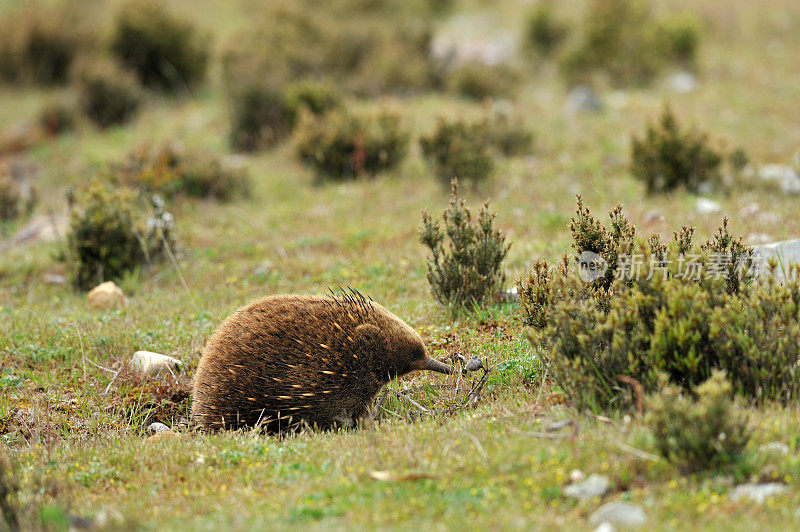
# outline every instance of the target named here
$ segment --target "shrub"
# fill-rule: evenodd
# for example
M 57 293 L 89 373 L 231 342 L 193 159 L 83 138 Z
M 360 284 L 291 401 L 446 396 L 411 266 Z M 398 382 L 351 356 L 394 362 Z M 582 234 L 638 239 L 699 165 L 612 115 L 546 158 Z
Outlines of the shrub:
M 647 421 L 654 433 L 658 450 L 662 456 L 685 471 L 692 472 L 719 468 L 739 461 L 749 440 L 748 419 L 745 413 L 731 401 L 731 386 L 722 371 L 713 371 L 709 379 L 696 388 L 696 400 L 683 394 L 679 387 L 668 383 L 664 377 L 661 382 L 661 390 L 648 399 L 648 412 Z
M 235 168 L 209 153 L 199 150 L 186 151 L 171 144 L 165 144 L 158 148 L 140 148 L 131 152 L 121 164 L 114 165 L 111 170 L 112 176 L 126 185 L 140 188 L 144 191 L 173 196 L 177 194 L 185 194 L 192 197 L 213 198 L 224 201 L 249 196 L 251 186 L 249 174 L 242 168 Z
M 588 82 L 597 73 L 604 73 L 613 85 L 643 84 L 652 80 L 664 67 L 672 62 L 689 60 L 693 58 L 699 44 L 699 30 L 686 22 L 689 17 L 670 19 L 659 23 L 650 13 L 648 3 L 636 0 L 594 0 L 585 15 L 580 37 L 561 58 L 560 65 L 562 72 L 569 81 L 575 84 Z
M 710 377 L 713 370 L 725 370 L 736 392 L 745 397 L 761 401 L 797 399 L 800 389 L 797 346 L 800 341 L 800 285 L 795 279 L 780 283 L 771 275 L 756 282 L 753 277 L 753 250 L 729 234 L 726 219 L 713 238 L 697 248 L 693 241 L 693 228 L 682 228 L 668 245 L 655 235 L 645 242 L 636 239 L 635 230 L 618 208 L 612 211 L 610 228 L 604 226 L 580 203 L 571 225 L 575 255 L 564 258 L 555 270 L 540 262 L 518 283 L 524 321 L 532 327 L 531 341 L 545 350 L 553 377 L 575 404 L 599 410 L 630 405 L 630 394 L 618 377 L 633 377 L 648 391 L 654 391 L 658 372 L 664 372 L 673 383 L 689 390 Z
M 446 83 L 449 91 L 478 100 L 482 100 L 489 97 L 507 97 L 511 95 L 517 81 L 517 77 L 510 67 L 503 65 L 490 65 L 477 61 L 473 61 L 462 64 L 453 69 L 449 74 Z
M 231 120 L 230 143 L 234 149 L 245 151 L 252 151 L 273 146 L 290 133 L 293 116 L 287 107 L 285 97 L 282 91 L 270 82 L 264 82 L 237 89 L 238 93 L 233 98 L 231 102 Z
M 388 112 L 365 115 L 354 115 L 345 111 L 334 111 L 319 117 L 305 116 L 298 128 L 297 137 L 297 148 L 299 157 L 303 163 L 315 169 L 322 179 L 343 180 L 352 179 L 361 174 L 367 174 L 374 177 L 378 172 L 396 167 L 406 155 L 409 145 L 409 134 L 402 128 L 399 116 Z
M 76 124 L 76 119 L 77 111 L 75 105 L 70 102 L 58 100 L 49 103 L 42 108 L 39 113 L 38 120 L 39 125 L 49 136 L 56 136 L 74 129 Z
M 527 27 L 524 37 L 526 46 L 542 56 L 549 56 L 563 43 L 569 32 L 569 26 L 564 21 L 557 19 L 553 13 L 553 5 L 549 2 L 540 2 L 528 18 Z
M 448 184 L 454 178 L 469 181 L 475 184 L 485 181 L 492 174 L 494 167 L 494 162 L 491 151 L 491 146 L 483 123 L 470 123 L 461 120 L 452 122 L 440 121 L 437 128 L 431 136 L 421 138 L 420 143 L 424 154 L 433 164 L 438 178 L 444 184 Z
M 343 108 L 343 96 L 335 86 L 329 83 L 308 81 L 301 81 L 290 84 L 285 91 L 285 103 L 290 124 L 294 126 L 298 121 L 300 116 L 304 111 L 316 116 L 320 116 L 332 110 Z
M 505 278 L 503 263 L 510 246 L 505 244 L 505 237 L 494 225 L 495 214 L 489 211 L 488 202 L 480 209 L 477 220 L 473 220 L 470 210 L 465 207 L 464 199 L 458 196 L 458 182 L 455 178 L 451 184 L 451 197 L 448 209 L 443 212 L 444 231 L 438 220 L 432 220 L 428 213 L 423 211 L 423 226 L 419 235 L 420 240 L 432 253 L 427 260 L 428 270 L 427 276 L 434 298 L 454 312 L 471 305 L 481 305 L 492 300 L 502 289 Z
M 649 126 L 643 138 L 633 137 L 631 144 L 631 169 L 634 176 L 645 183 L 648 193 L 671 191 L 682 186 L 691 191 L 697 191 L 701 185 L 719 185 L 721 176 L 719 170 L 722 160 L 721 155 L 710 147 L 706 135 L 693 131 L 682 131 L 668 106 L 663 112 L 660 122 Z
M 0 78 L 19 83 L 35 83 L 45 85 L 63 83 L 67 80 L 70 66 L 86 43 L 88 37 L 82 29 L 83 15 L 71 3 L 59 2 L 53 5 L 36 2 L 25 3 L 5 14 L 0 21 Z
M 144 197 L 131 189 L 121 187 L 113 188 L 96 181 L 79 194 L 77 204 L 72 206 L 70 224 L 60 258 L 65 264 L 73 283 L 78 289 L 86 290 L 106 280 L 119 280 L 127 273 L 141 266 L 159 260 L 175 243 L 173 216 L 163 210 L 163 202 L 156 197 L 151 198 L 152 213 L 146 214 L 143 210 L 145 203 Z
M 34 208 L 36 201 L 36 191 L 32 187 L 26 195 L 14 175 L 14 170 L 11 164 L 0 161 L 0 221 L 7 221 L 14 220 L 23 215 L 28 215 Z
M 534 135 L 532 131 L 520 122 L 515 120 L 515 117 L 510 112 L 494 112 L 487 120 L 485 125 L 489 143 L 496 148 L 499 152 L 508 157 L 529 154 L 532 148 Z
M 138 83 L 134 75 L 124 70 L 111 60 L 104 58 L 96 58 L 77 63 L 74 71 L 74 75 L 81 109 L 95 124 L 102 128 L 125 123 L 130 120 L 139 108 L 142 97 Z
M 188 87 L 202 80 L 205 75 L 209 46 L 207 36 L 199 34 L 193 26 L 179 19 L 164 8 L 162 3 L 152 0 L 130 1 L 122 6 L 116 16 L 110 49 L 123 65 L 135 72 L 144 85 L 168 91 L 174 91 Z

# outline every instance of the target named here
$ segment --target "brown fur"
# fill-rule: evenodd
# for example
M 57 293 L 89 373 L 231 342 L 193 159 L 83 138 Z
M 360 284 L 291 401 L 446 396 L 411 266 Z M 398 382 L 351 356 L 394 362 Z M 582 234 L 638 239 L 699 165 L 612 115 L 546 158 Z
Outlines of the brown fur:
M 353 293 L 323 297 L 291 295 L 267 297 L 235 312 L 215 332 L 206 345 L 194 380 L 193 391 L 192 420 L 204 429 L 232 429 L 262 425 L 269 432 L 279 432 L 305 425 L 326 429 L 337 426 L 350 426 L 369 413 L 370 404 L 381 387 L 391 379 L 414 370 L 425 369 L 448 372 L 450 368 L 428 358 L 426 349 L 419 335 L 403 321 L 380 305 Z

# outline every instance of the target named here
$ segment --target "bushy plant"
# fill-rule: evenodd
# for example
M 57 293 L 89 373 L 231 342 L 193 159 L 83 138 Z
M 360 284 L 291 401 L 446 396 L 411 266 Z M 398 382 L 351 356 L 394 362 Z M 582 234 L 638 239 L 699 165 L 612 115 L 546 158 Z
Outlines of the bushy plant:
M 749 440 L 748 417 L 731 399 L 732 388 L 722 371 L 715 370 L 708 379 L 695 389 L 693 398 L 678 386 L 668 383 L 666 378 L 659 380 L 661 390 L 647 399 L 647 424 L 652 428 L 659 453 L 665 458 L 687 472 L 716 469 L 739 461 Z
M 493 112 L 486 120 L 485 125 L 489 143 L 496 148 L 499 152 L 508 157 L 513 156 L 525 155 L 529 153 L 533 146 L 534 135 L 530 128 L 518 121 L 513 113 L 509 112 Z
M 441 120 L 432 135 L 421 138 L 420 142 L 424 155 L 432 162 L 437 176 L 443 184 L 448 184 L 454 178 L 476 184 L 484 181 L 490 177 L 494 168 L 494 160 L 485 124 L 481 122 L 469 122 L 462 120 L 449 122 Z
M 138 192 L 124 187 L 112 187 L 99 182 L 94 182 L 78 194 L 71 210 L 70 224 L 60 258 L 64 262 L 73 283 L 78 289 L 85 290 L 107 280 L 119 280 L 127 273 L 143 265 L 150 264 L 162 258 L 175 244 L 174 222 L 171 214 L 163 210 L 163 202 L 156 197 L 151 197 L 148 206 L 145 197 Z
M 272 147 L 287 136 L 291 131 L 293 116 L 286 104 L 285 96 L 282 90 L 271 82 L 265 80 L 259 83 L 254 83 L 245 87 L 238 87 L 236 96 L 231 100 L 231 118 L 230 143 L 234 149 L 245 151 L 252 151 Z
M 478 100 L 482 100 L 491 97 L 507 97 L 512 94 L 517 81 L 517 75 L 511 68 L 505 65 L 488 65 L 479 61 L 470 61 L 454 68 L 447 76 L 446 85 L 449 91 L 461 95 Z
M 688 390 L 709 378 L 713 370 L 725 370 L 736 393 L 748 398 L 763 401 L 796 399 L 800 391 L 800 374 L 796 346 L 800 340 L 800 284 L 795 280 L 779 282 L 771 274 L 755 282 L 753 250 L 728 233 L 727 219 L 711 239 L 699 247 L 694 244 L 693 229 L 685 227 L 675 233 L 673 241 L 666 244 L 656 235 L 645 241 L 637 240 L 635 230 L 618 208 L 611 212 L 611 227 L 605 227 L 580 203 L 571 225 L 575 255 L 563 258 L 557 269 L 540 262 L 518 283 L 524 320 L 532 327 L 530 340 L 544 350 L 550 362 L 551 375 L 577 405 L 600 410 L 629 406 L 631 396 L 620 376 L 637 380 L 646 391 L 654 391 L 658 372 L 666 373 L 671 382 Z
M 193 85 L 204 78 L 209 52 L 209 44 L 208 37 L 200 34 L 193 26 L 167 11 L 162 3 L 155 0 L 137 0 L 128 2 L 122 6 L 116 15 L 110 46 L 111 51 L 123 65 L 135 72 L 144 85 L 168 91 L 176 91 Z
M 677 62 L 685 63 L 693 60 L 699 45 L 699 30 L 697 26 L 687 22 L 692 17 L 672 18 L 660 22 L 651 14 L 648 4 L 639 0 L 594 0 L 586 12 L 580 35 L 573 45 L 560 59 L 560 67 L 566 78 L 573 83 L 589 82 L 596 73 L 605 74 L 609 82 L 615 85 L 643 84 L 649 82 L 667 65 Z
M 125 123 L 132 118 L 140 106 L 142 99 L 141 91 L 136 77 L 131 73 L 123 69 L 112 60 L 100 57 L 81 61 L 76 64 L 74 70 L 74 78 L 81 109 L 95 124 L 102 128 Z
M 722 162 L 722 156 L 710 146 L 706 135 L 695 131 L 681 129 L 670 109 L 666 107 L 663 112 L 659 123 L 649 125 L 643 138 L 633 137 L 631 143 L 631 170 L 634 176 L 645 183 L 648 193 L 671 191 L 681 186 L 691 191 L 697 191 L 701 185 L 719 186 L 721 177 L 719 169 Z
M 494 225 L 495 214 L 489 211 L 488 201 L 481 209 L 475 220 L 458 193 L 458 182 L 455 178 L 451 184 L 451 197 L 449 205 L 442 217 L 443 229 L 439 220 L 432 219 L 427 212 L 423 212 L 423 226 L 419 235 L 420 241 L 432 252 L 427 261 L 428 271 L 427 276 L 433 296 L 442 304 L 456 312 L 466 307 L 480 305 L 490 302 L 502 290 L 505 279 L 503 264 L 510 245 L 505 244 L 505 237 Z
M 333 111 L 322 116 L 316 117 L 307 115 L 302 119 L 297 132 L 297 148 L 299 157 L 303 163 L 315 169 L 321 179 L 343 180 L 352 179 L 362 174 L 366 174 L 374 177 L 377 173 L 396 167 L 406 155 L 409 145 L 409 135 L 402 126 L 399 115 L 389 112 L 382 112 L 375 114 L 355 114 L 345 111 Z
M 20 206 L 21 202 L 21 198 L 19 186 L 14 178 L 0 166 L 0 221 L 4 221 L 13 220 L 19 217 L 21 210 Z
M 58 2 L 54 4 L 39 2 L 25 2 L 5 14 L 0 21 L 0 78 L 19 83 L 32 83 L 48 85 L 66 82 L 71 64 L 88 42 L 89 37 L 83 29 L 83 13 L 70 2 Z
M 290 123 L 293 127 L 298 121 L 304 111 L 316 116 L 321 116 L 329 111 L 343 107 L 343 95 L 332 83 L 308 81 L 300 81 L 288 85 L 285 90 L 285 103 Z
M 110 171 L 111 177 L 126 185 L 140 188 L 147 192 L 156 192 L 170 197 L 179 194 L 202 198 L 212 198 L 225 201 L 240 197 L 248 197 L 251 189 L 250 177 L 244 168 L 235 167 L 222 161 L 219 157 L 200 149 L 186 150 L 174 144 L 166 143 L 158 147 L 142 147 L 130 152 L 122 163 L 113 165 Z
M 529 16 L 524 37 L 526 46 L 542 56 L 549 56 L 562 44 L 568 35 L 570 29 L 567 23 L 557 18 L 553 11 L 553 5 L 548 1 L 544 2 L 540 2 Z

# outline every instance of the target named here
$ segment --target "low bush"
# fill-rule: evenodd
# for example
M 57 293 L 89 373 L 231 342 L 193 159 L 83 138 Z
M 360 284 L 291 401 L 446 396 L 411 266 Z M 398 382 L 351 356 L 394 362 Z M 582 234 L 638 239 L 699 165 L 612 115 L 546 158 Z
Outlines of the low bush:
M 689 15 L 674 17 L 661 21 L 653 17 L 647 3 L 636 0 L 594 0 L 586 12 L 579 36 L 560 58 L 561 71 L 572 84 L 591 82 L 596 73 L 604 74 L 609 83 L 619 86 L 648 83 L 669 64 L 693 62 L 700 42 L 699 27 Z
M 141 193 L 125 187 L 111 187 L 98 181 L 76 194 L 71 210 L 70 224 L 60 256 L 76 288 L 85 290 L 107 280 L 118 281 L 136 268 L 158 261 L 175 245 L 174 221 L 170 213 L 163 211 L 163 202 L 156 197 L 150 197 L 148 210 L 147 200 Z
M 240 197 L 248 197 L 251 189 L 250 178 L 246 170 L 226 164 L 218 157 L 201 150 L 186 150 L 171 144 L 165 144 L 157 148 L 140 148 L 131 152 L 121 164 L 113 165 L 111 169 L 111 177 L 126 185 L 140 188 L 146 192 L 154 192 L 171 197 L 181 193 L 193 197 L 218 199 L 224 201 Z
M 284 99 L 289 122 L 293 127 L 299 120 L 300 116 L 304 111 L 316 116 L 322 116 L 329 111 L 343 108 L 343 97 L 341 93 L 334 85 L 325 82 L 301 81 L 286 86 Z
M 234 149 L 245 151 L 252 151 L 273 146 L 288 135 L 291 130 L 291 114 L 287 108 L 284 95 L 280 89 L 269 83 L 261 83 L 238 89 L 242 91 L 231 101 L 231 120 L 230 143 Z
M 31 187 L 26 191 L 23 190 L 14 174 L 14 169 L 11 163 L 0 161 L 0 221 L 8 221 L 15 220 L 24 215 L 28 215 L 32 212 L 37 200 L 37 196 L 35 188 Z
M 525 46 L 543 57 L 550 56 L 557 50 L 567 37 L 570 29 L 568 24 L 564 21 L 557 18 L 553 11 L 553 4 L 549 2 L 540 2 L 529 16 L 525 34 Z
M 332 111 L 322 116 L 316 117 L 307 115 L 302 119 L 297 132 L 297 151 L 302 162 L 316 170 L 321 179 L 342 180 L 352 179 L 362 174 L 366 174 L 374 177 L 377 173 L 396 167 L 406 155 L 409 147 L 409 133 L 402 127 L 399 115 L 387 112 L 381 112 L 377 114 L 355 114 L 345 111 Z
M 485 125 L 489 143 L 493 146 L 501 153 L 507 157 L 525 155 L 531 152 L 533 145 L 534 136 L 532 131 L 517 119 L 513 113 L 497 111 L 489 115 Z
M 518 76 L 511 68 L 505 65 L 490 65 L 477 61 L 471 61 L 458 66 L 451 70 L 446 79 L 446 85 L 449 91 L 472 99 L 481 100 L 491 97 L 510 97 L 516 85 Z
M 192 25 L 179 19 L 164 8 L 163 3 L 151 0 L 125 2 L 116 15 L 110 49 L 122 64 L 137 74 L 141 82 L 146 86 L 172 92 L 192 86 L 204 78 L 209 54 L 209 44 L 208 37 L 199 33 Z
M 113 61 L 107 58 L 95 58 L 79 61 L 74 67 L 74 77 L 80 105 L 83 112 L 99 127 L 104 128 L 125 123 L 134 116 L 142 101 L 142 94 L 136 77 L 131 73 L 123 69 Z
M 642 138 L 633 137 L 631 143 L 631 170 L 634 176 L 645 183 L 648 193 L 667 192 L 683 186 L 690 191 L 696 192 L 702 185 L 719 186 L 721 182 L 720 166 L 723 160 L 722 156 L 710 146 L 706 135 L 692 130 L 682 131 L 671 111 L 667 106 L 664 110 L 659 123 L 650 125 Z
M 440 121 L 435 131 L 429 136 L 423 137 L 420 142 L 424 155 L 433 164 L 438 179 L 447 186 L 454 177 L 462 181 L 469 181 L 474 185 L 489 179 L 494 169 L 494 159 L 486 125 L 482 122 L 468 122 L 460 120 L 451 122 Z
M 653 431 L 659 454 L 686 472 L 719 469 L 739 461 L 749 440 L 748 417 L 731 399 L 732 388 L 723 371 L 713 371 L 709 379 L 697 386 L 692 397 L 675 385 L 669 383 L 665 375 L 659 380 L 660 390 L 647 399 L 647 423 Z
M 530 340 L 544 350 L 550 362 L 551 375 L 577 405 L 598 410 L 629 407 L 632 395 L 619 377 L 636 379 L 648 393 L 656 388 L 657 374 L 664 372 L 672 383 L 689 390 L 708 379 L 714 370 L 726 371 L 735 392 L 747 398 L 761 401 L 797 399 L 800 389 L 797 346 L 800 341 L 800 284 L 795 280 L 779 282 L 771 274 L 756 282 L 753 277 L 753 250 L 728 233 L 727 219 L 711 239 L 699 247 L 694 244 L 692 228 L 682 228 L 668 245 L 655 235 L 645 242 L 637 239 L 635 229 L 618 208 L 611 212 L 611 224 L 607 229 L 579 202 L 571 227 L 575 256 L 564 257 L 556 269 L 539 260 L 518 284 L 523 318 L 532 328 Z
M 0 78 L 17 83 L 32 83 L 47 85 L 63 83 L 67 81 L 71 64 L 91 38 L 83 29 L 83 15 L 73 4 L 66 2 L 58 2 L 54 4 L 39 2 L 25 2 L 5 14 L 0 20 Z
M 56 136 L 74 129 L 76 125 L 78 112 L 74 103 L 64 100 L 57 100 L 49 103 L 40 110 L 38 117 L 39 126 L 50 136 Z
M 427 276 L 434 298 L 454 312 L 470 306 L 482 305 L 493 300 L 503 288 L 505 277 L 503 266 L 510 244 L 505 244 L 505 237 L 494 225 L 495 214 L 489 211 L 488 202 L 482 206 L 475 220 L 458 193 L 458 182 L 455 178 L 451 184 L 451 197 L 449 205 L 442 215 L 443 229 L 439 220 L 433 220 L 427 212 L 423 212 L 423 226 L 419 235 L 420 240 L 432 253 L 427 260 L 428 271 Z

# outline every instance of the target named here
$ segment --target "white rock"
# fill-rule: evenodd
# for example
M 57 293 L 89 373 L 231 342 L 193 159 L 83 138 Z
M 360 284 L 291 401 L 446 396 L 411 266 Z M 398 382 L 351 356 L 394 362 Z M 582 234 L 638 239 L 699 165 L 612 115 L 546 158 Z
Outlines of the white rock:
M 571 90 L 567 96 L 564 106 L 566 112 L 570 114 L 576 114 L 584 112 L 598 112 L 602 110 L 604 106 L 602 102 L 596 93 L 591 87 L 584 85 L 578 85 Z
M 97 309 L 104 310 L 123 306 L 127 304 L 127 298 L 120 288 L 112 281 L 108 281 L 97 286 L 87 294 L 87 301 L 90 306 Z
M 589 521 L 592 526 L 599 527 L 602 523 L 607 523 L 616 528 L 631 529 L 640 527 L 646 524 L 647 518 L 645 512 L 640 506 L 627 502 L 618 501 L 608 503 L 600 507 L 590 516 Z
M 761 179 L 765 181 L 772 181 L 777 182 L 782 192 L 786 194 L 796 194 L 800 193 L 800 176 L 795 169 L 790 166 L 775 164 L 772 164 L 761 167 L 758 174 Z
M 148 433 L 156 433 L 168 431 L 172 431 L 169 427 L 162 423 L 158 422 L 154 422 L 149 425 L 146 429 Z
M 573 469 L 570 473 L 570 481 L 573 483 L 577 483 L 582 481 L 586 478 L 584 473 L 581 470 L 577 469 Z
M 668 87 L 674 92 L 684 94 L 692 92 L 697 88 L 697 81 L 695 77 L 692 73 L 685 71 L 681 71 L 673 74 L 668 78 L 667 83 Z
M 778 262 L 777 276 L 782 279 L 784 270 L 788 270 L 789 265 L 793 263 L 800 263 L 800 239 L 781 241 L 768 244 L 754 246 L 756 274 L 759 275 L 766 271 L 767 261 L 772 258 L 776 259 Z M 780 266 L 783 265 L 783 270 Z
M 136 351 L 131 360 L 131 368 L 143 375 L 157 374 L 163 372 L 176 372 L 180 370 L 181 361 L 169 356 L 157 353 L 146 351 Z
M 596 527 L 595 532 L 615 532 L 616 530 L 612 523 L 607 522 L 602 522 L 601 524 Z
M 775 441 L 759 446 L 758 451 L 764 453 L 771 453 L 778 454 L 786 456 L 791 452 L 789 446 L 784 443 Z
M 569 497 L 575 498 L 581 500 L 586 500 L 595 497 L 601 497 L 607 493 L 610 486 L 610 482 L 608 478 L 604 476 L 596 474 L 592 474 L 587 478 L 579 482 L 575 482 L 569 485 L 564 488 L 564 494 Z
M 695 206 L 695 211 L 700 214 L 712 214 L 720 212 L 720 205 L 716 202 L 710 199 L 701 197 L 696 199 Z
M 730 500 L 737 502 L 746 499 L 761 504 L 769 498 L 774 496 L 783 494 L 789 491 L 786 485 L 779 483 L 774 483 L 756 484 L 750 483 L 737 486 L 731 495 Z

